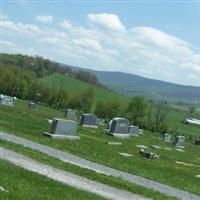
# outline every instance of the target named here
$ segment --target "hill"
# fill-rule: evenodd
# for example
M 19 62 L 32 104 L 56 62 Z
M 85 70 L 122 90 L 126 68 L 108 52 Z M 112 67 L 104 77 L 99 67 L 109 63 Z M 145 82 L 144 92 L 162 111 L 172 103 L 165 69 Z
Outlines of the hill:
M 92 87 L 94 91 L 95 95 L 95 102 L 99 100 L 105 100 L 110 101 L 114 100 L 120 103 L 124 103 L 124 104 L 128 102 L 128 98 L 127 97 L 111 91 L 105 88 L 98 86 L 92 85 L 88 83 L 82 81 L 70 76 L 66 76 L 61 74 L 56 73 L 58 74 L 54 74 L 47 76 L 45 76 L 40 80 L 44 83 L 50 86 L 59 88 L 61 85 L 70 95 L 74 95 L 79 94 L 86 89 L 90 87 Z
M 120 72 L 97 71 L 78 67 L 70 66 L 73 70 L 85 70 L 90 72 L 96 75 L 101 84 L 105 85 L 106 86 L 110 89 L 119 93 L 129 96 L 144 95 L 148 97 L 153 100 L 157 100 L 176 101 L 181 101 L 191 103 L 196 103 L 200 102 L 200 87 L 192 86 L 186 86 L 158 80 L 151 79 L 132 74 Z

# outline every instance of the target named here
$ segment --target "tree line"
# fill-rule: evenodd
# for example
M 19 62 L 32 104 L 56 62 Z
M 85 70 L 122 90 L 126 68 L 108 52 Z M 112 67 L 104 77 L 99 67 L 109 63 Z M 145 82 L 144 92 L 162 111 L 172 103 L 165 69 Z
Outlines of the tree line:
M 102 86 L 99 82 L 97 77 L 93 74 L 92 73 L 81 70 L 76 70 L 78 71 L 72 70 L 71 66 L 62 65 L 56 62 L 51 61 L 40 56 L 28 56 L 20 54 L 9 54 L 4 53 L 0 54 L 0 64 L 10 66 L 16 66 L 25 69 L 31 70 L 36 76 L 40 78 L 53 73 L 59 73 L 69 75 L 74 77 L 75 78 L 85 82 L 88 83 L 99 86 Z

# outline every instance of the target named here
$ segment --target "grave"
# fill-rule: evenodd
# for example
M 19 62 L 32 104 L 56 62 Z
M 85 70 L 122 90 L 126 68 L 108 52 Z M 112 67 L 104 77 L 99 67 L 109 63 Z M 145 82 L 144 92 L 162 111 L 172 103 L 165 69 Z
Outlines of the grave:
M 163 141 L 166 142 L 170 142 L 171 140 L 171 135 L 167 133 L 163 134 Z
M 65 112 L 65 117 L 70 120 L 77 120 L 77 111 L 72 109 L 66 109 Z
M 85 127 L 94 128 L 98 128 L 97 119 L 97 117 L 93 114 L 82 114 L 80 121 L 81 126 Z
M 159 158 L 160 156 L 151 152 L 146 152 L 142 149 L 140 149 L 139 154 L 144 157 L 152 160 L 153 159 Z
M 151 148 L 155 150 L 161 149 L 161 147 L 156 145 L 152 145 Z
M 37 108 L 37 103 L 31 101 L 31 103 L 30 101 L 28 107 L 31 108 Z
M 120 142 L 109 141 L 105 143 L 109 144 L 107 145 L 122 145 L 122 143 Z
M 176 134 L 174 144 L 176 148 L 184 148 L 185 136 L 181 136 L 177 135 Z
M 78 137 L 76 132 L 77 130 L 77 122 L 72 120 L 67 120 L 56 118 L 54 118 L 52 123 L 51 126 L 50 132 L 45 132 L 44 134 L 53 138 L 63 139 L 67 139 L 72 140 L 80 139 L 79 135 Z
M 14 100 L 14 98 L 10 96 L 2 95 L 0 97 L 0 103 L 3 105 L 9 106 L 13 106 Z
M 130 125 L 129 128 L 129 133 L 131 136 L 135 136 L 138 137 L 139 135 L 139 127 L 138 126 Z
M 113 118 L 109 123 L 109 127 L 107 131 L 106 129 L 106 133 L 113 136 L 117 137 L 124 138 L 130 137 L 129 130 L 129 121 L 127 119 L 123 118 Z
M 120 152 L 118 154 L 123 156 L 126 157 L 132 157 L 133 155 L 128 153 Z
M 146 149 L 147 147 L 148 146 L 142 145 L 136 145 L 136 147 Z
M 138 134 L 139 132 L 139 135 L 145 134 L 144 133 L 143 129 L 139 129 Z
M 200 145 L 200 139 L 196 140 L 195 141 L 195 145 Z

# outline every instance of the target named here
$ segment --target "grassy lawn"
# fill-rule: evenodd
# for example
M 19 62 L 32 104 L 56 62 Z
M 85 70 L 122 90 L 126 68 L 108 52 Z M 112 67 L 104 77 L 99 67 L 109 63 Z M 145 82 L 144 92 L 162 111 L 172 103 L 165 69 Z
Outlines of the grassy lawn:
M 200 165 L 200 151 L 199 146 L 195 146 L 189 143 L 186 144 L 185 153 L 176 151 L 171 144 L 163 143 L 159 134 L 147 132 L 138 138 L 126 139 L 122 140 L 108 136 L 103 133 L 103 126 L 96 130 L 93 130 L 79 127 L 78 132 L 81 137 L 81 141 L 57 141 L 43 136 L 42 132 L 49 130 L 50 126 L 47 121 L 46 118 L 50 119 L 54 117 L 63 117 L 63 113 L 46 108 L 31 110 L 27 109 L 27 102 L 23 101 L 18 101 L 14 107 L 12 108 L 1 106 L 0 109 L 0 129 L 13 134 L 21 136 L 25 138 L 51 146 L 64 151 L 72 153 L 86 159 L 102 164 L 124 171 L 160 182 L 188 191 L 198 194 L 200 194 L 199 186 L 200 180 L 194 176 L 199 173 Z M 137 144 L 143 144 L 147 146 L 154 145 L 158 145 L 162 147 L 169 147 L 173 149 L 171 151 L 163 149 L 158 150 L 157 153 L 161 157 L 156 160 L 150 160 L 142 158 L 138 154 L 139 149 L 134 146 Z M 110 146 L 104 143 L 111 140 L 114 141 L 122 141 L 122 146 Z M 196 165 L 191 167 L 176 164 L 178 160 Z M 129 158 L 124 157 L 118 154 L 120 152 L 124 152 L 133 154 L 133 157 Z M 153 151 L 149 146 L 148 151 Z
M 1 191 L 0 194 L 2 200 L 38 200 L 42 200 L 46 199 L 51 200 L 63 200 L 65 199 L 70 200 L 74 199 L 79 200 L 87 199 L 88 200 L 99 200 L 104 199 L 89 193 L 72 188 L 43 176 L 37 174 L 16 166 L 6 161 L 1 160 L 0 172 L 1 178 L 1 186 L 8 191 Z
M 49 156 L 40 152 L 35 151 L 25 147 L 5 141 L 0 141 L 0 145 L 5 148 L 10 149 L 14 151 L 29 157 L 42 163 L 53 166 L 53 167 L 71 172 L 78 175 L 83 176 L 89 179 L 103 183 L 107 185 L 109 185 L 119 189 L 127 190 L 134 193 L 143 195 L 144 196 L 149 197 L 155 200 L 161 200 L 159 199 L 168 200 L 175 200 L 176 198 L 166 196 L 158 192 L 138 186 L 122 180 L 118 178 L 97 173 L 93 171 L 73 165 L 68 163 L 64 163 L 64 162 L 58 159 Z

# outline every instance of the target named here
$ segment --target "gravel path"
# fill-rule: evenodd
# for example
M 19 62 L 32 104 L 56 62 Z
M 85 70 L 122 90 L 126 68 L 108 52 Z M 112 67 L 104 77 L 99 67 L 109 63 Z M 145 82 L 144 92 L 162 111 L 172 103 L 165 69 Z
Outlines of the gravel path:
M 150 199 L 122 190 L 117 189 L 98 182 L 92 181 L 88 179 L 73 174 L 62 170 L 57 169 L 48 165 L 42 164 L 34 160 L 22 155 L 10 150 L 4 148 L 0 148 L 1 155 L 1 159 L 7 160 L 8 161 L 18 166 L 30 171 L 35 172 L 41 175 L 47 176 L 49 178 L 67 185 L 72 187 L 92 193 L 93 193 L 107 199 L 114 200 L 150 200 Z
M 169 196 L 173 196 L 183 200 L 200 200 L 200 196 L 166 185 L 137 176 L 121 171 L 92 162 L 62 151 L 43 145 L 39 144 L 35 142 L 12 135 L 2 132 L 0 132 L 0 139 L 6 140 L 17 144 L 20 144 L 26 147 L 39 151 L 48 155 L 59 159 L 63 161 L 64 162 L 70 163 L 80 167 L 89 169 L 95 171 L 95 172 L 113 176 L 116 177 L 120 177 L 121 179 L 153 190 L 165 194 Z

